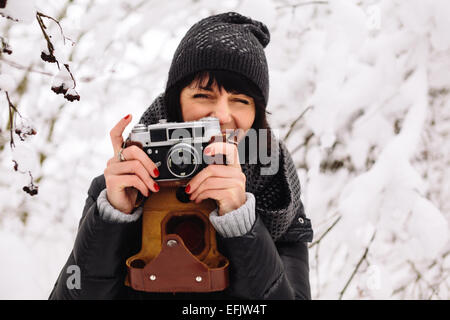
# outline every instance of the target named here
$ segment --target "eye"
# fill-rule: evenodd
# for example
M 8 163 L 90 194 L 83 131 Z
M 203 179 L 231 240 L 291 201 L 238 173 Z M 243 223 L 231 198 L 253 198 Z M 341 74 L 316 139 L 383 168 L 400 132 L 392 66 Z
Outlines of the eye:
M 243 104 L 249 105 L 250 103 L 246 100 L 241 99 L 237 99 L 235 100 L 241 103 L 245 103 Z
M 210 97 L 204 94 L 196 94 L 192 97 L 197 98 L 208 98 Z

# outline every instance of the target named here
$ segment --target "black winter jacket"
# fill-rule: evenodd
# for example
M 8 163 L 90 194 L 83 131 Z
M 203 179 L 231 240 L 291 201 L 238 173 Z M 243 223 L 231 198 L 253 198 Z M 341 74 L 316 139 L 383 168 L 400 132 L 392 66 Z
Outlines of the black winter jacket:
M 303 211 L 298 213 L 283 238 L 291 241 L 273 241 L 261 218 L 257 215 L 252 229 L 246 235 L 226 239 L 217 234 L 218 249 L 230 260 L 230 287 L 221 292 L 207 293 L 149 293 L 136 291 L 124 285 L 126 270 L 125 260 L 140 250 L 141 240 L 142 217 L 135 222 L 125 223 L 113 223 L 105 221 L 100 217 L 96 201 L 101 191 L 106 188 L 105 179 L 102 174 L 93 180 L 89 189 L 73 249 L 66 264 L 62 269 L 49 298 L 56 299 L 198 299 L 310 299 L 308 251 L 306 241 L 311 241 L 312 235 L 310 220 L 305 217 Z M 78 266 L 81 278 L 80 289 L 69 285 L 73 265 Z

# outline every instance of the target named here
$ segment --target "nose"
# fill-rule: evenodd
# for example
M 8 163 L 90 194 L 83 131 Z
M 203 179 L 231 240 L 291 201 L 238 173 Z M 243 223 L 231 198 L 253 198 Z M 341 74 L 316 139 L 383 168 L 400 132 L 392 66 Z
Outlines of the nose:
M 218 118 L 219 120 L 220 125 L 228 123 L 232 121 L 230 106 L 228 101 L 228 97 L 225 95 L 221 95 L 219 99 L 215 100 L 217 101 L 213 106 L 210 116 L 212 116 Z

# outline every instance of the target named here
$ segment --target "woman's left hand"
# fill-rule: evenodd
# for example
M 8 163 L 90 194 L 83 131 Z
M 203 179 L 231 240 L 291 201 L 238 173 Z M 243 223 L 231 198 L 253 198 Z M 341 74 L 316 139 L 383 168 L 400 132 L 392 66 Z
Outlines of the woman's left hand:
M 202 200 L 209 198 L 216 200 L 219 207 L 218 215 L 223 215 L 240 207 L 246 202 L 246 177 L 242 170 L 239 162 L 239 158 L 237 146 L 230 143 L 216 142 L 208 145 L 203 152 L 208 156 L 213 156 L 218 154 L 222 154 L 226 156 L 227 165 L 222 165 L 210 164 L 191 179 L 185 191 L 190 195 L 190 200 L 194 201 L 199 204 Z

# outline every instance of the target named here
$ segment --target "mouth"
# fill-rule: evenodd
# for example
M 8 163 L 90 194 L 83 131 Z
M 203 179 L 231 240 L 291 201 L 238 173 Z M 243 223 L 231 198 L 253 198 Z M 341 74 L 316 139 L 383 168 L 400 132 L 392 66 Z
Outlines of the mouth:
M 245 135 L 244 130 L 236 128 L 237 129 L 232 129 L 228 128 L 230 129 L 222 130 L 221 132 L 226 138 L 227 141 L 234 144 L 238 144 L 239 142 L 242 138 Z

